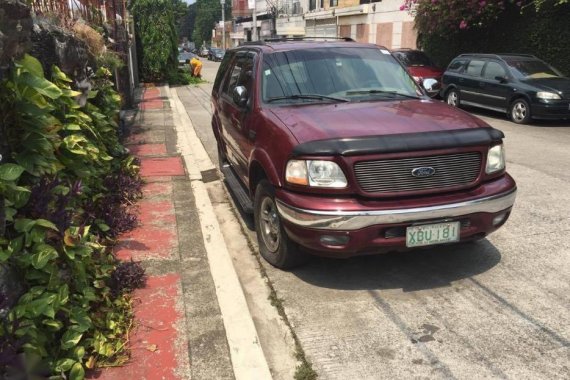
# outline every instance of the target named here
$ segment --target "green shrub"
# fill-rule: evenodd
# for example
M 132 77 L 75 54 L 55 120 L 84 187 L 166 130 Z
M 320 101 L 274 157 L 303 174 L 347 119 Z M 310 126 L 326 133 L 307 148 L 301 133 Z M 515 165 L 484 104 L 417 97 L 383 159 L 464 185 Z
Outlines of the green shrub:
M 452 30 L 444 34 L 431 33 L 423 30 L 418 30 L 418 40 L 420 47 L 428 53 L 440 66 L 445 67 L 456 56 L 462 53 L 523 53 L 532 54 L 542 59 L 556 67 L 566 75 L 570 75 L 570 29 L 567 24 L 570 19 L 570 4 L 553 5 L 544 3 L 538 11 L 533 7 L 528 7 L 521 13 L 518 7 L 511 5 L 506 7 L 506 10 L 498 15 L 496 20 L 490 23 L 484 28 L 472 28 L 465 30 Z
M 108 198 L 109 178 L 127 174 L 133 178 L 138 177 L 138 167 L 133 159 L 127 156 L 117 137 L 120 97 L 112 88 L 108 70 L 101 68 L 97 73 L 94 90 L 86 94 L 87 102 L 83 108 L 75 100 L 83 94 L 70 89 L 71 79 L 54 66 L 52 81 L 46 79 L 41 64 L 34 57 L 25 56 L 0 83 L 0 119 L 12 153 L 0 165 L 0 193 L 5 205 L 6 228 L 4 236 L 0 237 L 0 264 L 13 268 L 19 275 L 25 291 L 0 325 L 0 367 L 0 378 L 35 364 L 32 374 L 55 378 L 82 379 L 86 368 L 92 368 L 98 363 L 121 363 L 127 359 L 125 352 L 126 336 L 132 323 L 131 302 L 128 294 L 114 295 L 109 286 L 117 263 L 110 250 L 112 227 L 96 206 Z M 137 195 L 126 194 L 116 199 L 118 203 Z

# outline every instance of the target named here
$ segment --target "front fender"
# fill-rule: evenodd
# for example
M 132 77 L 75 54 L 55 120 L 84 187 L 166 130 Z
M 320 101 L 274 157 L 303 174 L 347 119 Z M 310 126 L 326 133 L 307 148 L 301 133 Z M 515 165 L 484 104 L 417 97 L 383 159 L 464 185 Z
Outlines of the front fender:
M 250 159 L 249 172 L 249 178 L 252 178 L 253 173 L 252 173 L 257 163 L 263 170 L 267 178 L 271 183 L 274 187 L 278 188 L 282 187 L 282 181 L 278 171 L 268 153 L 263 148 L 256 147 L 252 152 Z

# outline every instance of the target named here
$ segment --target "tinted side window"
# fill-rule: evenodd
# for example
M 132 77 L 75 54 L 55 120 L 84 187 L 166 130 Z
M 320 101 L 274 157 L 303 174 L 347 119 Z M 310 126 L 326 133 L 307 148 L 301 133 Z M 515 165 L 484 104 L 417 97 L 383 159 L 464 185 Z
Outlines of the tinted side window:
M 448 71 L 457 72 L 461 72 L 464 66 L 465 66 L 466 60 L 464 59 L 457 59 L 453 61 L 450 64 L 447 69 Z
M 498 62 L 490 61 L 485 68 L 484 75 L 482 76 L 486 79 L 490 79 L 494 81 L 497 76 L 501 77 L 505 77 L 506 76 L 506 72 L 505 70 Z
M 243 53 L 239 52 L 231 69 L 229 77 L 223 91 L 226 94 L 231 97 L 234 89 L 238 86 L 244 86 L 250 95 L 252 90 L 254 61 L 256 54 L 252 52 L 245 52 Z
M 480 76 L 484 65 L 486 61 L 480 60 L 471 60 L 468 65 L 467 68 L 466 72 L 468 75 L 475 76 Z
M 214 82 L 213 88 L 213 92 L 217 92 L 224 77 L 227 72 L 228 69 L 234 55 L 234 53 L 232 52 L 227 52 L 224 57 L 221 63 Z

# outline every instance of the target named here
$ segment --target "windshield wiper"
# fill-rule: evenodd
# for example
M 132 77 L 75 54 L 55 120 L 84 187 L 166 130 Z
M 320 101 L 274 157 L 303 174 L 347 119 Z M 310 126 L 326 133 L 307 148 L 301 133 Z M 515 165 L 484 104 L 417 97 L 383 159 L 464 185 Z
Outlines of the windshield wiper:
M 345 95 L 369 94 L 385 94 L 397 96 L 400 96 L 413 99 L 420 99 L 420 97 L 412 95 L 402 93 L 394 91 L 390 91 L 382 90 L 370 89 L 372 90 L 359 90 L 347 91 Z
M 274 97 L 267 98 L 267 102 L 271 102 L 281 100 L 298 99 L 302 99 L 325 100 L 331 100 L 339 102 L 349 102 L 349 100 L 344 98 L 330 96 L 317 94 L 296 94 L 294 95 Z

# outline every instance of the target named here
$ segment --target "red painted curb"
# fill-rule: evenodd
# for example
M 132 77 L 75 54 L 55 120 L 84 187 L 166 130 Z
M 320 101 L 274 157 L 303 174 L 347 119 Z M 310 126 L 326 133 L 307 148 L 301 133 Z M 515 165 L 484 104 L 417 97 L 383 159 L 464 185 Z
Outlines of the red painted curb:
M 140 227 L 121 236 L 121 239 L 115 247 L 114 252 L 117 258 L 124 261 L 132 260 L 137 261 L 152 259 L 170 259 L 177 246 L 177 240 L 176 225 L 170 224 L 171 225 L 161 226 L 148 225 Z
M 146 288 L 136 290 L 133 295 L 136 325 L 130 337 L 131 360 L 123 367 L 106 368 L 102 370 L 98 379 L 103 380 L 135 380 L 183 379 L 189 365 L 187 342 L 183 339 L 176 339 L 184 335 L 178 330 L 185 328 L 183 315 L 176 302 L 181 299 L 181 289 L 180 278 L 178 274 L 171 273 L 163 276 L 152 276 L 148 278 Z
M 166 155 L 167 153 L 165 144 L 145 144 L 141 145 L 134 146 L 129 148 L 131 154 L 138 156 L 162 155 Z
M 152 182 L 144 185 L 143 188 L 143 199 L 147 197 L 166 196 L 171 196 L 173 192 L 173 184 L 170 182 Z M 159 177 L 155 177 L 152 179 L 161 178 Z
M 141 158 L 141 168 L 140 172 L 141 176 L 145 177 L 150 176 L 184 176 L 185 174 L 184 168 L 180 157 L 170 157 L 166 158 Z

